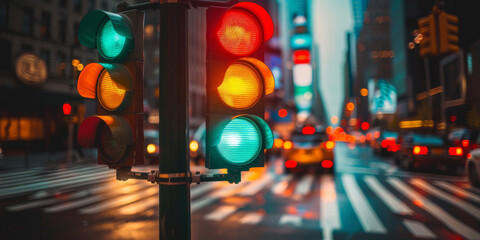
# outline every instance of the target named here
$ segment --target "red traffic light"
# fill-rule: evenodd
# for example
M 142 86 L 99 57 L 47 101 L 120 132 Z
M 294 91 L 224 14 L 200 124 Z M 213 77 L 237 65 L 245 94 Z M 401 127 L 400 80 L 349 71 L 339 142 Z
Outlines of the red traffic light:
M 280 109 L 278 112 L 278 116 L 281 118 L 283 118 L 287 116 L 288 115 L 288 111 L 285 109 Z
M 64 103 L 62 109 L 63 107 L 63 114 L 66 115 L 70 115 L 72 111 L 72 106 L 68 103 Z
M 294 64 L 306 64 L 310 63 L 310 51 L 308 50 L 296 50 L 298 51 L 294 51 L 293 56 L 293 60 Z
M 369 123 L 367 122 L 363 122 L 361 125 L 362 130 L 366 131 L 367 130 L 369 129 Z

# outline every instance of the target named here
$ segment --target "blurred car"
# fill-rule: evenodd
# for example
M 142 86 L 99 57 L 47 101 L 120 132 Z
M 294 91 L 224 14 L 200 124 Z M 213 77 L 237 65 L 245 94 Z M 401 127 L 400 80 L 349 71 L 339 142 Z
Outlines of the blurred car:
M 190 156 L 193 161 L 198 165 L 203 161 L 205 160 L 205 147 L 206 129 L 205 122 L 203 122 L 197 129 L 193 135 L 189 144 Z
M 297 131 L 292 135 L 291 140 L 284 143 L 290 142 L 292 146 L 286 148 L 285 161 L 285 172 L 302 172 L 319 171 L 323 172 L 325 171 L 334 173 L 334 152 L 335 142 L 328 140 L 328 136 L 325 131 L 317 131 L 314 127 L 309 126 L 302 128 L 302 131 Z
M 374 155 L 375 154 L 384 155 L 398 151 L 399 147 L 397 140 L 398 138 L 398 133 L 396 132 L 384 130 L 377 130 L 378 134 L 374 137 L 373 138 L 370 144 L 373 150 Z M 374 134 L 375 135 L 376 131 Z
M 159 159 L 159 132 L 158 130 L 150 129 L 146 129 L 144 130 L 144 134 L 145 142 L 144 140 L 145 148 L 145 156 L 146 164 L 153 164 L 158 163 Z
M 409 170 L 414 170 L 420 168 L 432 168 L 437 165 L 445 165 L 446 142 L 440 135 L 429 134 L 409 133 L 404 136 L 402 142 L 400 146 L 400 150 L 396 152 L 395 158 L 397 163 L 402 167 Z
M 472 150 L 470 154 L 468 154 L 468 157 L 466 161 L 465 170 L 469 180 L 471 184 L 477 187 L 480 187 L 480 148 L 479 148 Z M 480 144 L 480 137 L 476 139 L 477 144 Z
M 449 171 L 455 172 L 458 166 L 464 166 L 467 159 L 467 155 L 471 152 L 470 151 L 478 147 L 479 145 L 477 141 L 479 134 L 480 130 L 476 130 L 463 128 L 458 128 L 452 130 L 448 135 L 448 149 L 447 164 L 451 170 Z
M 283 151 L 284 141 L 279 135 L 276 131 L 272 131 L 274 139 L 274 143 L 271 149 L 267 149 L 265 153 L 265 161 L 268 162 L 271 157 L 280 157 Z

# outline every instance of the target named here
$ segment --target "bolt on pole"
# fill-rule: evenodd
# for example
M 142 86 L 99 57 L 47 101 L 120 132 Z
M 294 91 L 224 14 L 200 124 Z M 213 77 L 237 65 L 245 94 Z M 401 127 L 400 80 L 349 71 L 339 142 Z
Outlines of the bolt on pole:
M 159 67 L 160 71 L 159 88 L 159 109 L 160 121 L 159 125 L 160 141 L 160 151 L 159 174 L 174 174 L 187 176 L 190 171 L 189 167 L 188 148 L 189 133 L 188 114 L 188 85 L 187 16 L 188 5 L 186 1 L 170 2 L 160 3 L 160 46 Z M 159 215 L 160 239 L 164 240 L 191 239 L 190 198 L 190 181 L 167 184 L 159 184 Z

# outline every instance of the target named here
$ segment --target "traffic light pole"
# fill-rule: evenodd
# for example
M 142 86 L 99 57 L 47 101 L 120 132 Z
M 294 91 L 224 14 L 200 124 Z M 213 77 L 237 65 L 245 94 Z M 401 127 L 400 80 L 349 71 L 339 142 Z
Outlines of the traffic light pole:
M 190 198 L 190 182 L 186 180 L 190 173 L 188 153 L 189 132 L 188 115 L 188 66 L 187 31 L 188 27 L 187 16 L 188 5 L 186 1 L 162 3 L 159 8 L 160 14 L 160 47 L 159 66 L 160 72 L 159 87 L 160 91 L 159 98 L 159 108 L 160 122 L 159 126 L 160 148 L 159 175 L 173 175 L 184 177 L 185 181 L 172 182 L 171 184 L 159 184 L 159 209 L 160 239 L 165 240 L 191 239 Z

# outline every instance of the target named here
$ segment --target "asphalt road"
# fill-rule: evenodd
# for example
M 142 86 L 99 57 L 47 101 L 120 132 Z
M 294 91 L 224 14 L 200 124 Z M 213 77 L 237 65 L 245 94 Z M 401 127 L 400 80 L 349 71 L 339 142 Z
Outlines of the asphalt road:
M 336 147 L 336 174 L 311 175 L 283 175 L 282 158 L 272 159 L 267 168 L 245 173 L 240 184 L 230 184 L 221 182 L 196 184 L 191 186 L 192 239 L 386 239 L 480 239 L 480 190 L 469 186 L 465 177 L 444 175 L 440 172 L 404 172 L 394 166 L 391 159 L 373 156 L 369 147 L 348 146 L 340 142 Z M 0 239 L 158 239 L 158 187 L 145 181 L 130 180 L 126 182 L 115 181 L 115 173 L 105 167 L 93 165 L 72 165 L 55 168 L 37 168 L 0 171 Z

